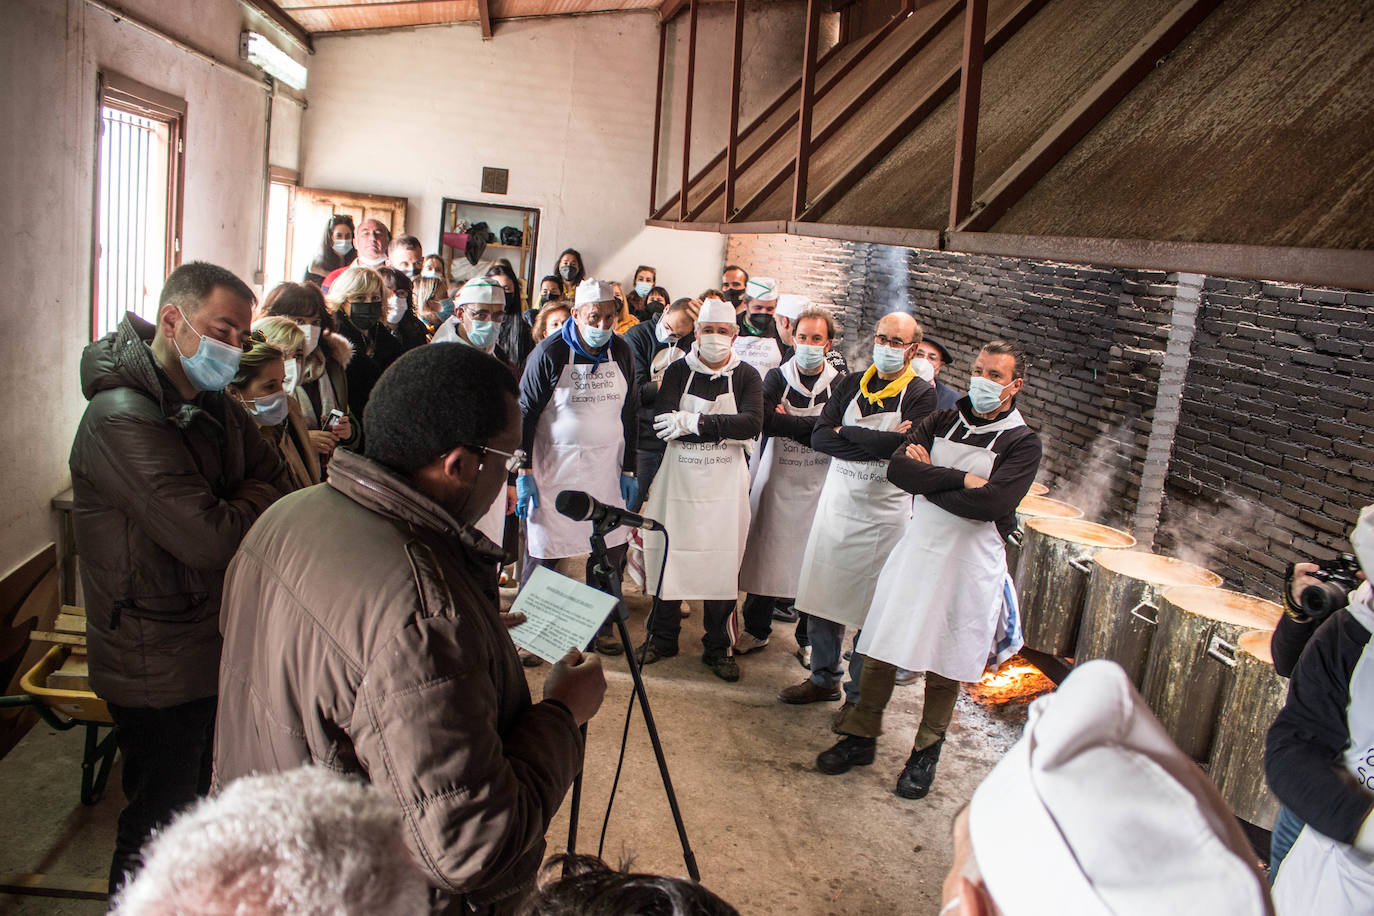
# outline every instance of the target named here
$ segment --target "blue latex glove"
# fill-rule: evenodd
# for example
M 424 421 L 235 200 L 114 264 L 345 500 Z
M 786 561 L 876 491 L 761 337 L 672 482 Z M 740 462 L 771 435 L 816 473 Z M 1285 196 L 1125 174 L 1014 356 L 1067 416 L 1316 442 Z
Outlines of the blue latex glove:
M 639 489 L 637 480 L 634 476 L 626 474 L 622 474 L 619 481 L 620 493 L 627 508 L 634 505 L 638 494 Z
M 531 507 L 538 507 L 540 503 L 538 490 L 533 475 L 525 474 L 516 477 L 516 485 L 517 499 L 515 511 L 515 515 L 520 518 L 528 518 Z

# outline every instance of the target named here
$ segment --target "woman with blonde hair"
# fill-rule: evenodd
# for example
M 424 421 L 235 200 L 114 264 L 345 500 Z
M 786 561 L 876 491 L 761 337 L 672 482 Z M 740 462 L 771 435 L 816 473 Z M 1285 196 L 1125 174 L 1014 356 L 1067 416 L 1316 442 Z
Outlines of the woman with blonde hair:
M 353 357 L 352 347 L 348 340 L 336 332 L 336 324 L 318 287 L 311 283 L 281 283 L 267 295 L 260 310 L 260 317 L 275 316 L 289 319 L 301 330 L 304 336 L 294 393 L 313 447 L 322 465 L 328 460 L 337 444 L 354 447 L 360 440 L 361 427 L 350 407 L 346 370 Z
M 563 325 L 571 316 L 571 307 L 567 302 L 555 301 L 542 306 L 535 318 L 533 328 L 533 337 L 537 344 L 549 336 L 557 334 Z
M 300 404 L 294 396 L 299 380 L 306 338 L 301 328 L 289 318 L 278 316 L 268 316 L 254 323 L 253 330 L 264 338 L 266 344 L 280 351 L 284 359 L 284 377 L 282 387 L 287 396 L 286 421 L 279 426 L 259 428 L 265 438 L 276 445 L 287 467 L 290 478 L 297 489 L 321 482 L 321 467 L 318 453 L 311 441 L 310 431 L 305 424 Z
M 425 324 L 427 331 L 427 337 L 432 337 L 433 333 L 452 313 L 452 305 L 449 299 L 448 314 L 444 314 L 445 308 L 444 303 L 448 296 L 448 285 L 438 276 L 428 277 L 422 276 L 413 281 L 413 302 L 415 313 Z
M 615 333 L 621 335 L 639 323 L 639 319 L 634 316 L 630 311 L 626 295 L 621 284 L 613 281 L 611 285 L 618 304 L 618 310 L 616 318 Z
M 355 416 L 363 415 L 371 392 L 382 372 L 408 348 L 390 329 L 383 320 L 386 285 L 377 270 L 354 265 L 338 276 L 326 295 L 326 301 L 332 312 L 340 334 L 352 344 L 354 355 L 346 370 L 351 407 Z
M 286 361 L 282 350 L 268 343 L 261 332 L 254 331 L 251 336 L 251 348 L 242 355 L 236 375 L 226 387 L 225 392 L 240 404 L 245 411 L 254 421 L 265 438 L 280 448 L 283 428 L 288 421 L 291 398 L 285 389 Z M 293 489 L 302 486 L 292 474 Z

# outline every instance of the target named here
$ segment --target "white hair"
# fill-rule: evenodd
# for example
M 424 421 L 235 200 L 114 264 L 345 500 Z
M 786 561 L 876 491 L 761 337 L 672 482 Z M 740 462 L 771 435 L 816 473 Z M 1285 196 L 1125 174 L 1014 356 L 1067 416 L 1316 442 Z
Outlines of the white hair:
M 154 834 L 143 850 L 144 867 L 119 894 L 112 912 L 118 916 L 388 916 L 428 912 L 428 886 L 406 851 L 397 807 L 374 787 L 309 765 L 286 773 L 240 778 L 214 797 L 203 800 Z

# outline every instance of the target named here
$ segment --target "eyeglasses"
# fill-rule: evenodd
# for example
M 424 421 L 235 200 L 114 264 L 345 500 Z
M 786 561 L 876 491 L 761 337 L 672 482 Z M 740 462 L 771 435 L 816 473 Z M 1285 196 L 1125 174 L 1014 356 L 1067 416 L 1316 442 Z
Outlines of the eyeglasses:
M 465 445 L 465 447 L 475 452 L 482 458 L 489 452 L 506 457 L 505 468 L 508 472 L 513 473 L 526 466 L 528 459 L 527 453 L 522 449 L 518 449 L 513 452 L 507 452 L 488 446 L 481 446 Z
M 905 348 L 911 345 L 911 341 L 905 341 L 898 338 L 893 338 L 879 334 L 875 334 L 874 339 L 875 343 L 884 346 L 888 346 L 896 348 Z

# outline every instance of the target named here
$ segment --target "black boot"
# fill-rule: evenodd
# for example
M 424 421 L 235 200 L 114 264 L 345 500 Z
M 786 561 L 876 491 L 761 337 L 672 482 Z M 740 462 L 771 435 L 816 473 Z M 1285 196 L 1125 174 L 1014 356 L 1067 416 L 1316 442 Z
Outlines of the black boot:
M 855 766 L 871 765 L 875 759 L 876 739 L 854 736 L 844 736 L 840 741 L 830 748 L 818 755 L 816 762 L 817 770 L 828 775 L 838 775 L 846 772 Z
M 920 799 L 927 795 L 931 787 L 944 739 L 942 737 L 939 741 L 921 750 L 913 750 L 899 777 L 894 791 L 896 795 L 909 799 Z

